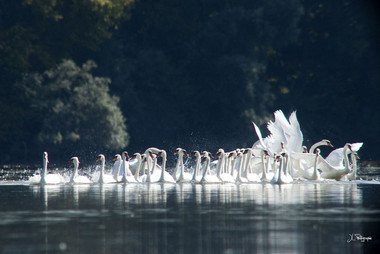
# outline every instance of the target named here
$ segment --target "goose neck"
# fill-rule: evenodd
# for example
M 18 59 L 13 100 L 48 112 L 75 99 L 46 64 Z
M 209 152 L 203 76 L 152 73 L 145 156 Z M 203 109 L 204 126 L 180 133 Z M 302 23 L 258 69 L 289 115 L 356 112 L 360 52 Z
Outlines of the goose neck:
M 223 167 L 225 163 L 224 162 L 224 156 L 225 155 L 221 154 L 218 160 L 217 167 L 217 175 L 219 179 L 220 177 L 222 172 L 221 172 Z
M 346 144 L 344 147 L 344 162 L 345 166 L 344 171 L 346 173 L 348 173 L 350 169 L 348 158 L 348 152 L 349 146 Z
M 262 176 L 265 177 L 266 175 L 265 160 L 265 154 L 263 150 L 261 154 L 262 169 Z
M 121 166 L 121 160 L 119 157 L 117 160 L 118 164 L 116 172 L 114 174 L 114 179 L 117 180 L 120 172 Z
M 315 159 L 314 166 L 313 170 L 312 179 L 316 179 L 317 177 L 317 168 L 319 156 L 319 154 L 314 155 L 316 156 Z
M 206 160 L 204 168 L 205 166 L 205 168 L 203 172 L 202 179 L 202 181 L 205 181 L 205 178 L 209 170 L 210 159 L 207 155 Z
M 166 155 L 164 152 L 162 155 L 162 162 L 161 175 L 160 180 L 162 181 L 164 180 L 164 176 L 166 167 Z
M 78 175 L 78 168 L 79 166 L 77 162 L 74 162 L 74 169 L 73 174 L 71 178 L 71 182 L 74 182 L 74 180 Z
M 282 156 L 279 161 L 279 166 L 278 170 L 277 174 L 278 172 L 278 177 L 277 181 L 281 181 L 281 174 L 283 162 L 284 158 Z
M 135 174 L 135 176 L 134 176 L 136 181 L 138 181 L 140 170 L 140 168 L 142 164 L 141 160 L 141 156 L 137 156 L 136 159 L 137 157 L 137 166 Z
M 315 149 L 320 146 L 324 144 L 324 141 L 320 141 L 316 143 L 311 146 L 309 150 L 309 153 L 314 153 Z
M 196 163 L 193 174 L 192 180 L 195 181 L 196 179 L 196 177 L 199 171 L 200 165 L 200 159 L 197 155 L 196 159 Z
M 48 161 L 45 157 L 43 161 L 43 165 L 42 169 L 40 182 L 41 184 L 45 184 L 46 183 L 47 167 Z

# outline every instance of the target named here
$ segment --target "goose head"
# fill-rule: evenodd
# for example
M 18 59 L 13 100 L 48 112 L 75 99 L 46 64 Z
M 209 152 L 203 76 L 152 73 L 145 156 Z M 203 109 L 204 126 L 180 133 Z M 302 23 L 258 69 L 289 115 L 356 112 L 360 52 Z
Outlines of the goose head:
M 142 155 L 139 153 L 134 153 L 132 157 L 131 158 L 131 159 L 135 159 L 140 160 L 142 159 Z
M 116 154 L 113 159 L 113 161 L 119 161 L 120 163 L 121 159 L 121 155 L 120 154 Z
M 206 162 L 210 162 L 210 157 L 209 156 L 206 156 L 202 157 L 201 161 L 202 163 Z
M 191 152 L 190 157 L 196 157 L 196 159 L 200 158 L 201 156 L 199 151 L 195 150 L 196 151 Z
M 182 155 L 184 155 L 188 157 L 189 156 L 186 150 L 181 148 L 177 148 L 175 152 L 174 151 L 174 155 L 184 156 Z
M 248 148 L 244 150 L 243 152 L 244 156 L 246 154 L 252 155 L 250 156 L 255 156 L 252 150 L 253 149 Z
M 211 155 L 213 154 L 207 151 L 203 151 L 201 155 L 201 157 L 204 157 L 215 158 Z
M 269 154 L 267 150 L 261 150 L 261 155 L 264 156 L 265 159 L 268 155 L 269 157 Z
M 158 154 L 157 152 L 157 157 L 167 158 L 166 157 L 167 155 L 165 150 L 159 150 Z
M 125 160 L 129 158 L 128 152 L 127 151 L 123 151 L 125 152 L 122 152 L 122 156 L 123 160 Z
M 355 158 L 359 160 L 360 158 L 357 153 L 358 152 L 353 151 L 352 153 L 354 157 L 355 155 Z
M 326 139 L 321 140 L 326 144 L 324 145 L 326 145 L 330 147 L 333 147 L 332 143 L 328 140 Z
M 216 158 L 219 158 L 225 154 L 225 151 L 221 148 L 220 148 L 215 155 Z
M 71 157 L 70 161 L 69 162 L 73 164 L 75 165 L 73 166 L 78 166 L 80 162 L 78 158 L 79 157 L 74 156 L 76 157 Z
M 345 148 L 349 149 L 351 152 L 353 151 L 352 146 L 350 143 L 346 143 L 344 147 Z
M 141 157 L 142 162 L 146 162 L 147 161 L 146 157 L 147 158 L 146 154 L 142 154 Z
M 231 151 L 228 155 L 228 158 L 237 158 L 237 154 L 234 150 L 232 153 Z
M 43 155 L 43 160 L 47 163 L 49 163 L 48 157 L 48 153 L 46 152 L 44 152 Z
M 96 159 L 96 162 L 101 161 L 102 163 L 105 162 L 105 156 L 103 154 L 99 154 Z

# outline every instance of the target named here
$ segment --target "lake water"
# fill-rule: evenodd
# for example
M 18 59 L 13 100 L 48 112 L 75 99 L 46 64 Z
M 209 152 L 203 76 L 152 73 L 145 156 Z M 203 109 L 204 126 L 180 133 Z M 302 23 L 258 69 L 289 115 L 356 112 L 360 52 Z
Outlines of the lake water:
M 23 182 L 0 182 L 0 253 L 370 253 L 376 249 L 380 251 L 380 185 L 378 181 L 357 180 L 350 182 L 302 182 L 284 185 L 260 184 L 207 184 L 131 184 L 31 186 Z

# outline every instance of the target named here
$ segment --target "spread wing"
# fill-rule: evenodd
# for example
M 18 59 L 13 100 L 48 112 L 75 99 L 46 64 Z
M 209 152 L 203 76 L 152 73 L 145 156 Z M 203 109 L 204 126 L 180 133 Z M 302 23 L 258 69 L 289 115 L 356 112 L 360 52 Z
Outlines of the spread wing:
M 290 129 L 289 135 L 290 137 L 288 141 L 287 146 L 288 150 L 292 152 L 298 152 L 302 151 L 303 137 L 303 135 L 301 131 L 299 123 L 296 116 L 296 111 L 293 111 L 289 119 L 291 128 Z
M 259 143 L 263 149 L 267 149 L 267 148 L 263 140 L 261 132 L 258 126 L 253 122 L 251 123 L 253 124 L 257 135 L 259 139 Z M 258 147 L 257 141 L 253 146 L 252 148 L 256 147 L 254 146 Z
M 345 166 L 343 164 L 344 155 L 343 150 L 345 149 L 341 148 L 339 148 L 334 150 L 326 157 L 325 161 L 326 160 L 330 165 L 337 167 L 341 167 Z
M 269 121 L 267 125 L 267 127 L 271 134 L 267 137 L 266 137 L 264 141 L 273 153 L 278 153 L 282 151 L 281 142 L 282 142 L 287 145 L 288 140 L 287 136 L 285 134 L 284 130 L 281 125 L 278 122 L 274 121 L 276 122 Z
M 351 145 L 352 151 L 356 152 L 362 147 L 363 143 L 364 142 L 359 142 L 361 143 L 351 143 Z

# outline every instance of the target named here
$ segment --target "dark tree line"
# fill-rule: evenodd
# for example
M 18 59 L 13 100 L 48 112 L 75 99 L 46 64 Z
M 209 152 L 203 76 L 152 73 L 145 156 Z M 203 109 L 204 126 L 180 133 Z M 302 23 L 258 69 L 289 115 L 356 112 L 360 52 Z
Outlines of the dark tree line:
M 1 80 L 0 103 L 0 135 L 2 162 L 16 161 L 21 156 L 27 160 L 34 159 L 43 149 L 62 155 L 62 160 L 75 153 L 85 156 L 100 152 L 116 152 L 126 148 L 132 151 L 141 151 L 149 146 L 158 146 L 169 150 L 181 146 L 190 149 L 208 149 L 212 151 L 220 147 L 227 149 L 251 145 L 257 139 L 249 121 L 264 125 L 280 107 L 286 114 L 296 109 L 307 146 L 326 137 L 337 146 L 343 146 L 345 142 L 365 141 L 362 158 L 375 161 L 380 155 L 376 148 L 379 138 L 376 126 L 380 125 L 379 84 L 378 20 L 374 11 L 375 4 L 356 0 L 338 1 L 317 0 L 233 1 L 118 0 L 108 1 L 52 1 L 26 0 L 21 1 L 0 1 L 0 70 Z
M 128 143 L 128 134 L 126 133 L 124 119 L 114 98 L 110 100 L 108 92 L 109 78 L 100 78 L 92 75 L 91 70 L 94 64 L 86 62 L 95 56 L 105 39 L 109 38 L 122 21 L 128 18 L 131 0 L 98 1 L 94 0 L 60 0 L 54 1 L 32 0 L 22 0 L 14 1 L 0 0 L 0 7 L 0 121 L 1 162 L 29 162 L 40 157 L 41 152 L 45 150 L 54 152 L 66 161 L 68 156 L 87 149 L 87 153 L 94 153 L 96 147 L 120 149 Z M 78 118 L 76 110 L 85 107 L 89 115 Z M 91 87 L 91 93 L 86 94 L 77 90 Z M 84 100 L 88 100 L 88 105 L 79 106 Z M 95 115 L 98 120 L 97 126 L 94 119 L 88 119 Z M 116 141 L 119 145 L 115 147 L 115 140 L 118 137 L 124 140 Z M 102 129 L 102 133 L 93 133 L 98 129 Z M 96 95 L 98 100 L 90 102 Z M 100 105 L 90 105 L 95 102 Z M 104 112 L 97 112 L 101 108 Z M 78 67 L 75 62 L 79 64 L 82 68 Z M 89 131 L 84 133 L 84 128 Z

